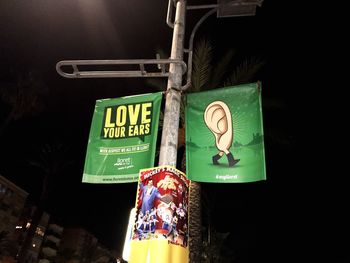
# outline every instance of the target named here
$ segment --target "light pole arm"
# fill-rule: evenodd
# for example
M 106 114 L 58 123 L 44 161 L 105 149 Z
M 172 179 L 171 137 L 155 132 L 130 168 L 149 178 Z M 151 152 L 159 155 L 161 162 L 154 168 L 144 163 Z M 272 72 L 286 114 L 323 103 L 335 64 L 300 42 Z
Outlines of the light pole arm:
M 214 14 L 217 10 L 216 5 L 214 8 L 209 11 L 204 15 L 202 17 L 196 24 L 192 31 L 190 38 L 189 44 L 188 55 L 188 62 L 187 79 L 186 84 L 180 89 L 184 90 L 188 89 L 191 85 L 192 71 L 193 49 L 193 43 L 196 32 L 199 27 L 210 15 Z

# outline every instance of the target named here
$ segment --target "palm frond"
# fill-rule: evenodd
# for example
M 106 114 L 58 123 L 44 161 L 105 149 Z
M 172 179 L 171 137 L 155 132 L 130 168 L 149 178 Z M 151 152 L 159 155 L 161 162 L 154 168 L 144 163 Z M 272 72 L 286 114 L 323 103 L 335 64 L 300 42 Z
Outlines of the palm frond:
M 23 117 L 23 116 L 36 114 L 42 111 L 46 105 L 45 98 L 48 94 L 48 88 L 44 82 L 41 75 L 37 71 L 34 70 L 15 76 L 11 82 L 7 82 L 2 88 L 2 92 L 0 98 L 4 103 L 10 106 L 11 110 L 11 116 L 12 120 L 17 120 Z
M 228 73 L 230 67 L 230 63 L 231 63 L 236 53 L 236 50 L 232 49 L 228 51 L 227 51 L 220 61 L 215 65 L 211 78 L 210 85 L 209 83 L 208 89 L 213 89 L 222 86 L 223 77 Z
M 159 79 L 161 78 L 148 78 L 147 80 L 146 78 L 146 83 L 150 86 L 154 88 L 159 91 L 165 91 L 167 88 L 167 80 L 165 78 Z
M 253 79 L 258 71 L 262 68 L 265 63 L 265 61 L 260 58 L 251 58 L 244 60 L 241 64 L 236 67 L 228 78 L 224 83 L 224 86 L 232 86 L 241 84 L 253 81 Z
M 207 85 L 208 85 L 211 74 L 212 66 L 211 67 L 212 55 L 212 47 L 208 40 L 205 39 L 201 39 L 196 47 L 194 51 L 193 60 L 192 83 L 192 85 L 189 92 L 197 92 L 203 89 Z

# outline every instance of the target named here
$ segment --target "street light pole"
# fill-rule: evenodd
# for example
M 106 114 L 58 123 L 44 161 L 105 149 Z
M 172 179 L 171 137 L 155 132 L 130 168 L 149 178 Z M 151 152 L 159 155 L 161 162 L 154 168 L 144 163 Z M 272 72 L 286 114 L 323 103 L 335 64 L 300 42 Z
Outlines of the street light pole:
M 194 35 L 199 27 L 205 19 L 215 12 L 217 12 L 217 17 L 233 17 L 254 15 L 256 6 L 261 6 L 263 0 L 217 0 L 218 4 L 213 5 L 187 6 L 187 0 L 169 0 L 167 19 L 167 23 L 173 30 L 173 35 L 170 59 L 132 60 L 97 60 L 75 61 L 62 61 L 56 64 L 57 72 L 64 77 L 69 78 L 91 78 L 114 77 L 168 77 L 163 128 L 161 142 L 159 161 L 159 166 L 164 165 L 176 166 L 177 158 L 178 135 L 180 114 L 181 96 L 182 91 L 186 90 L 191 84 L 192 59 L 193 43 Z M 190 262 L 200 262 L 201 252 L 199 248 L 201 244 L 201 231 L 200 194 L 201 190 L 200 183 L 190 181 L 190 194 L 189 207 L 191 215 L 189 219 L 189 232 Z M 183 61 L 185 28 L 185 20 L 186 10 L 201 9 L 209 9 L 213 9 L 206 13 L 198 22 L 192 31 L 188 53 L 188 69 Z M 81 71 L 78 66 L 85 65 L 95 66 L 98 65 L 124 65 L 127 64 L 140 67 L 139 69 L 131 71 L 122 70 L 104 71 L 91 71 L 89 70 Z M 162 72 L 148 72 L 144 66 L 148 64 L 156 64 L 160 66 Z M 171 18 L 174 2 L 176 7 L 174 24 L 171 22 Z M 182 87 L 182 77 L 187 70 L 187 84 Z M 61 67 L 72 66 L 73 72 L 67 73 Z M 165 71 L 166 65 L 169 65 L 169 72 Z
M 159 165 L 167 165 L 176 166 L 177 156 L 178 133 L 180 112 L 181 92 L 183 70 L 181 65 L 172 63 L 170 66 L 167 86 L 166 99 L 163 128 L 160 151 Z M 178 0 L 176 3 L 176 9 L 173 34 L 171 53 L 171 59 L 179 60 L 183 60 L 184 46 L 185 24 L 186 0 Z
M 189 87 L 191 80 L 191 65 L 187 77 L 187 82 L 185 86 L 182 86 L 182 76 L 183 74 L 182 67 L 177 64 L 172 63 L 170 65 L 166 96 L 166 101 L 163 127 L 160 151 L 159 165 L 167 165 L 176 166 L 177 156 L 178 134 L 180 113 L 181 97 L 181 91 Z M 200 230 L 201 226 L 201 218 L 200 213 L 201 209 L 200 200 L 200 184 L 192 181 L 190 183 L 190 190 L 189 211 L 192 215 L 189 219 L 189 262 L 199 262 L 201 253 L 199 248 L 201 244 L 201 234 Z M 184 51 L 185 20 L 186 8 L 186 0 L 177 0 L 171 52 L 171 60 L 182 60 Z M 171 28 L 173 26 L 169 21 L 169 13 L 171 13 L 171 0 L 169 0 L 167 23 Z M 192 52 L 192 45 L 190 45 L 189 56 L 189 64 L 191 64 Z M 197 27 L 196 27 L 191 36 L 191 44 L 193 41 L 193 37 Z M 191 200 L 191 196 L 197 197 Z

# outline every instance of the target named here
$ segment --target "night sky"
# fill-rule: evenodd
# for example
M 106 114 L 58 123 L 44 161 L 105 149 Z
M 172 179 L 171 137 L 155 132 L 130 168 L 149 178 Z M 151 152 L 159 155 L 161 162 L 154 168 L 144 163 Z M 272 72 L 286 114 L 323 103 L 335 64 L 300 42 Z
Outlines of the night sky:
M 0 53 L 1 59 L 0 72 L 1 90 L 6 89 L 31 72 L 42 91 L 37 102 L 41 108 L 10 122 L 0 137 L 1 148 L 0 173 L 30 193 L 29 199 L 35 202 L 39 199 L 41 170 L 29 163 L 40 158 L 40 150 L 48 144 L 57 148 L 57 157 L 63 164 L 58 177 L 51 179 L 47 209 L 57 223 L 67 227 L 82 226 L 95 235 L 103 244 L 112 249 L 122 250 L 129 212 L 135 203 L 136 183 L 103 185 L 81 183 L 90 125 L 96 100 L 158 91 L 144 79 L 65 79 L 56 73 L 55 66 L 59 60 L 90 59 L 154 59 L 159 48 L 170 54 L 172 31 L 166 24 L 167 0 L 142 1 L 134 0 L 123 1 L 107 0 L 94 1 L 80 0 L 63 0 L 57 1 L 34 0 L 30 1 L 0 1 Z M 296 157 L 296 119 L 295 114 L 299 98 L 293 90 L 292 78 L 298 73 L 291 61 L 295 61 L 294 53 L 290 51 L 296 36 L 293 26 L 289 22 L 292 16 L 289 5 L 266 0 L 253 17 L 217 19 L 214 15 L 205 22 L 196 35 L 196 40 L 205 37 L 212 42 L 215 57 L 219 57 L 227 50 L 235 48 L 240 57 L 258 57 L 267 62 L 256 78 L 262 82 L 263 111 L 267 175 L 267 181 L 243 184 L 202 184 L 203 191 L 215 202 L 212 212 L 213 225 L 219 232 L 231 232 L 228 242 L 248 261 L 254 263 L 256 259 L 277 260 L 288 262 L 305 250 L 305 240 L 290 246 L 295 238 L 303 239 L 303 232 L 297 227 L 302 221 L 296 205 L 301 198 L 294 193 L 296 166 L 290 165 Z M 190 30 L 204 11 L 188 11 L 185 48 L 187 48 Z M 3 123 L 10 110 L 9 106 L 2 101 L 0 119 Z M 190 5 L 212 2 L 198 1 L 188 1 Z

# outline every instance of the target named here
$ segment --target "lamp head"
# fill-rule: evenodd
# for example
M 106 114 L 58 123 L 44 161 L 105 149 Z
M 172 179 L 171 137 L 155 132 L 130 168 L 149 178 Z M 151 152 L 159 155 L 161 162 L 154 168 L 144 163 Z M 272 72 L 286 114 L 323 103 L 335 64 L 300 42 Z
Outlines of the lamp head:
M 217 17 L 229 17 L 250 16 L 254 16 L 256 12 L 256 6 L 261 6 L 262 4 L 263 0 L 217 0 L 218 2 Z

